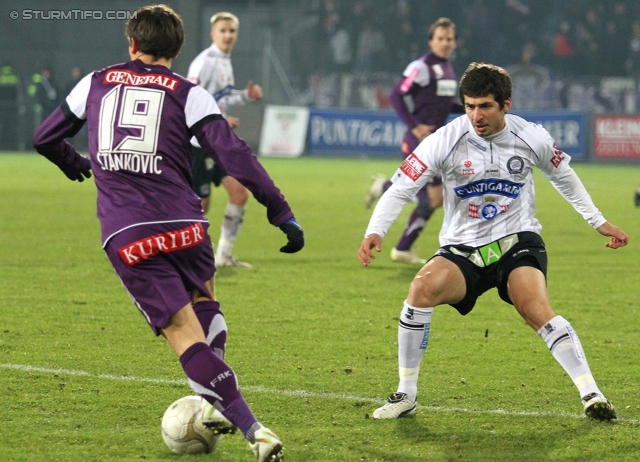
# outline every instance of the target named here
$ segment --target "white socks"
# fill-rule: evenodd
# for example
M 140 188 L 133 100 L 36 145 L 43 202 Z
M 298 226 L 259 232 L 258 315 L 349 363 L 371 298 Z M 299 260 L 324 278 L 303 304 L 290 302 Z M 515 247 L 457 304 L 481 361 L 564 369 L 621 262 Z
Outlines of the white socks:
M 229 202 L 226 207 L 224 216 L 221 227 L 221 232 L 215 256 L 216 260 L 221 261 L 231 256 L 232 250 L 237 238 L 243 219 L 245 211 L 245 207 L 236 205 Z
M 546 343 L 555 359 L 558 361 L 571 378 L 578 389 L 581 398 L 591 393 L 600 392 L 591 373 L 589 366 L 580 341 L 576 333 L 569 323 L 561 316 L 556 316 L 540 329 L 537 333 Z
M 410 306 L 405 300 L 403 309 L 401 313 L 398 329 L 398 350 L 399 372 L 400 380 L 397 391 L 406 393 L 412 401 L 416 402 L 418 377 L 421 362 L 428 345 L 431 319 L 434 308 L 418 308 Z
M 397 391 L 407 394 L 409 399 L 415 402 L 417 394 L 417 385 L 421 361 L 427 348 L 429 339 L 431 319 L 434 308 L 417 308 L 410 305 L 405 300 L 398 327 L 398 351 L 399 373 L 400 380 Z M 555 359 L 559 362 L 578 388 L 581 398 L 592 393 L 600 393 L 591 372 L 580 341 L 577 334 L 568 321 L 561 316 L 555 316 L 543 327 L 537 333 L 546 343 Z

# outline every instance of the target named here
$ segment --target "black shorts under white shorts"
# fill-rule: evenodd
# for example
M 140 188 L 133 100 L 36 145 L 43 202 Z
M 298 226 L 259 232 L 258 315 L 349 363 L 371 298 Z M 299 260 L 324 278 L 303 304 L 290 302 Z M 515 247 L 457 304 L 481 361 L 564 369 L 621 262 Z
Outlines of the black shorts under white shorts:
M 490 289 L 496 287 L 501 299 L 508 303 L 513 304 L 508 295 L 507 284 L 509 273 L 518 267 L 529 266 L 539 269 L 546 277 L 548 260 L 545 245 L 541 237 L 535 232 L 520 232 L 477 248 L 461 245 L 450 245 L 441 247 L 434 256 L 441 256 L 451 261 L 459 267 L 465 278 L 467 289 L 463 300 L 455 304 L 450 304 L 462 315 L 468 314 L 473 308 L 478 297 Z
M 211 182 L 217 187 L 220 186 L 222 178 L 228 175 L 221 167 L 214 163 L 213 159 L 207 155 L 203 149 L 192 146 L 192 159 L 191 168 L 193 180 L 192 188 L 197 195 L 201 198 L 206 198 L 210 196 L 211 192 Z

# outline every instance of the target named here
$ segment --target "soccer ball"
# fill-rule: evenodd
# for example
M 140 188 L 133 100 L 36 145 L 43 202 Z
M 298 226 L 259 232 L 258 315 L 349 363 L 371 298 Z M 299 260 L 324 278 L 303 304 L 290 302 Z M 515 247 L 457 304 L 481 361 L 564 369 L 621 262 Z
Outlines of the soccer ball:
M 219 443 L 222 435 L 217 434 L 205 427 L 202 421 L 202 410 L 205 400 L 199 396 L 187 396 L 177 400 L 168 407 L 163 416 L 161 425 L 164 442 L 176 454 L 188 454 L 211 453 Z

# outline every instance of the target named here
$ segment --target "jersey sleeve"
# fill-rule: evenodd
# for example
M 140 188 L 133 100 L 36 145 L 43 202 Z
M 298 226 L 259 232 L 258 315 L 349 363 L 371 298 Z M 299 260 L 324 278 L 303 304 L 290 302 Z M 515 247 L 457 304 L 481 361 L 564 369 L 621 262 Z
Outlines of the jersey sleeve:
M 203 68 L 205 63 L 205 59 L 203 59 L 201 55 L 197 55 L 191 63 L 188 70 L 187 77 L 188 80 L 197 85 L 202 85 L 201 80 L 203 73 Z
M 54 110 L 50 116 L 39 126 L 34 135 L 33 140 L 33 145 L 37 152 L 45 157 L 53 163 L 61 167 L 77 165 L 78 159 L 81 156 L 72 145 L 68 143 L 65 139 L 75 136 L 85 123 L 85 120 L 80 119 L 70 110 L 66 101 Z
M 596 206 L 580 179 L 570 165 L 571 157 L 558 148 L 549 133 L 540 126 L 535 126 L 534 130 L 538 132 L 538 136 L 542 141 L 535 151 L 537 160 L 537 166 L 550 181 L 554 187 L 583 217 L 595 230 L 607 221 Z
M 293 213 L 283 195 L 258 160 L 247 144 L 233 132 L 228 123 L 222 116 L 212 96 L 199 86 L 194 86 L 190 91 L 185 108 L 185 117 L 190 131 L 196 138 L 203 150 L 230 176 L 236 179 L 248 189 L 258 201 L 266 207 L 268 220 L 274 225 L 278 226 L 293 217 Z
M 418 192 L 429 181 L 440 171 L 441 163 L 438 159 L 443 156 L 438 155 L 441 149 L 445 149 L 443 137 L 438 132 L 424 139 L 412 154 L 407 156 L 392 178 L 393 185 L 385 192 L 377 203 L 364 236 L 375 234 L 384 237 L 392 224 L 397 218 L 406 203 L 410 201 Z
M 70 111 L 79 119 L 86 120 L 86 105 L 91 85 L 91 80 L 93 73 L 86 76 L 78 82 L 78 83 L 66 97 L 65 101 Z
M 430 82 L 430 76 L 427 64 L 422 60 L 415 60 L 406 67 L 403 73 L 404 78 L 402 82 L 403 84 L 401 89 L 405 94 L 408 93 L 412 85 L 416 84 L 421 87 L 426 87 Z
M 194 86 L 189 92 L 185 106 L 185 117 L 186 123 L 189 128 L 193 127 L 196 123 L 207 117 L 216 115 L 222 117 L 221 112 L 214 98 L 210 95 L 200 86 Z
M 241 90 L 233 89 L 228 97 L 228 102 L 229 106 L 236 105 L 242 105 L 250 100 L 247 89 Z
M 422 122 L 414 117 L 406 102 L 405 97 L 416 93 L 429 84 L 429 72 L 425 62 L 421 60 L 416 60 L 409 64 L 403 73 L 403 78 L 398 81 L 391 92 L 390 101 L 394 109 L 402 121 L 406 124 L 409 129 L 412 129 Z
M 58 166 L 75 165 L 80 155 L 72 145 L 64 140 L 75 136 L 86 122 L 86 106 L 93 73 L 84 77 L 74 88 L 60 106 L 53 111 L 42 123 L 37 129 L 33 137 L 33 145 L 37 152 Z

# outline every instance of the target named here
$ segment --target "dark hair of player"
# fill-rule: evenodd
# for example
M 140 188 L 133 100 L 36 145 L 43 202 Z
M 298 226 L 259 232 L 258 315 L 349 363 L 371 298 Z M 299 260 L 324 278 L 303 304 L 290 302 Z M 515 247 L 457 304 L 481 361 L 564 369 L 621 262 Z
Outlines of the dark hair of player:
M 172 59 L 177 56 L 184 40 L 184 31 L 182 18 L 170 8 L 164 5 L 153 5 L 140 8 L 127 22 L 125 33 L 127 37 L 135 40 L 138 48 L 141 52 L 152 56 L 157 60 L 161 58 Z
M 447 17 L 442 17 L 438 19 L 433 23 L 432 23 L 428 30 L 428 40 L 430 41 L 433 39 L 436 29 L 441 27 L 444 28 L 451 28 L 454 32 L 454 37 L 457 41 L 457 33 L 455 23 Z
M 491 94 L 502 110 L 504 107 L 505 101 L 511 98 L 512 84 L 509 74 L 501 67 L 489 64 L 472 62 L 468 67 L 460 80 L 459 91 L 460 100 L 464 103 L 464 96 L 475 97 L 485 97 Z

